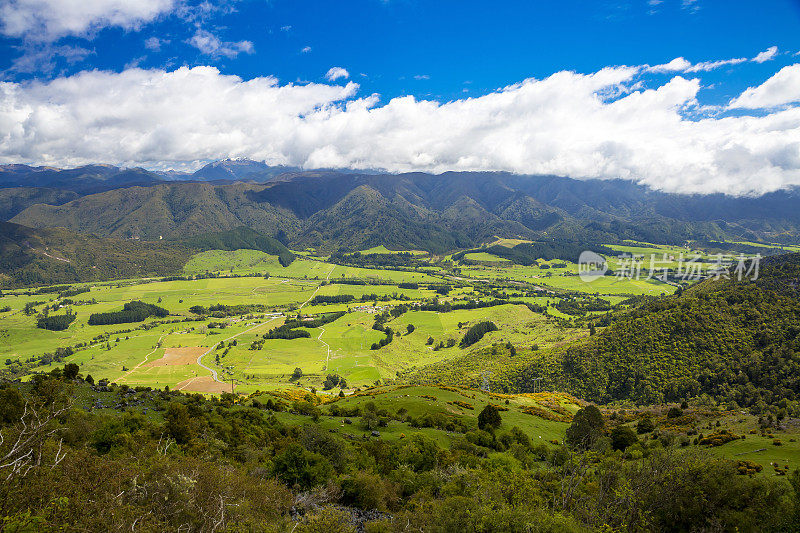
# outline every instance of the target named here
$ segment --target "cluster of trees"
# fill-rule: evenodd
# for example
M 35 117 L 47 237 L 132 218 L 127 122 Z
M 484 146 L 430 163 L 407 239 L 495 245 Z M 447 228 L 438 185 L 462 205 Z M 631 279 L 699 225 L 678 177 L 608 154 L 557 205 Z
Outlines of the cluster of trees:
M 310 320 L 304 320 L 298 316 L 298 318 L 288 320 L 282 325 L 272 329 L 263 335 L 263 339 L 283 339 L 310 338 L 310 333 L 305 329 L 298 328 L 316 328 L 332 322 L 345 315 L 345 312 L 335 312 L 320 315 Z
M 384 325 L 389 319 L 390 315 L 395 318 L 407 311 L 407 307 L 401 305 L 392 309 L 390 313 L 385 312 L 375 316 L 375 320 L 371 329 L 382 332 L 387 336 L 371 345 L 371 350 L 378 350 L 391 343 L 394 337 L 394 332 L 392 328 Z
M 82 287 L 70 288 L 59 293 L 59 298 L 69 298 L 85 293 L 90 292 L 90 287 Z
M 235 305 L 215 304 L 207 307 L 200 305 L 196 305 L 189 308 L 189 311 L 195 314 L 202 315 L 211 316 L 215 318 L 224 318 L 230 316 L 236 316 L 259 312 L 263 312 L 267 310 L 267 306 L 260 304 L 243 304 Z
M 329 390 L 338 387 L 342 389 L 347 388 L 347 383 L 345 379 L 337 374 L 328 374 L 325 379 L 323 385 L 323 390 Z
M 585 316 L 588 312 L 607 311 L 612 310 L 612 305 L 606 300 L 599 298 L 562 298 L 555 304 L 555 308 L 563 313 L 574 316 Z
M 356 298 L 354 295 L 346 294 L 342 294 L 340 295 L 318 295 L 313 298 L 310 303 L 313 304 L 326 304 L 347 303 L 352 301 Z
M 143 302 L 139 300 L 125 303 L 121 311 L 91 314 L 88 321 L 88 325 L 105 325 L 140 322 L 152 316 L 163 318 L 169 315 L 169 311 L 156 305 Z
M 376 342 L 371 345 L 371 350 L 378 350 L 389 344 L 393 341 L 394 336 L 394 332 L 391 327 L 385 326 L 381 326 L 379 330 L 385 333 L 386 337 Z M 378 329 L 376 328 L 373 326 L 374 329 Z
M 470 346 L 481 340 L 486 333 L 499 330 L 499 328 L 492 321 L 482 321 L 470 327 L 459 343 L 460 348 L 465 348 Z
M 409 268 L 414 268 L 420 266 L 427 266 L 429 263 L 419 261 L 415 255 L 408 252 L 402 252 L 387 254 L 376 253 L 372 254 L 365 254 L 361 252 L 355 252 L 350 254 L 337 252 L 331 256 L 331 261 L 338 264 L 342 264 L 359 267 L 369 267 L 396 268 L 400 267 Z
M 76 319 L 77 314 L 71 311 L 67 311 L 65 314 L 59 315 L 54 315 L 40 316 L 37 320 L 37 327 L 43 329 L 54 331 L 61 331 L 67 329 L 72 322 Z

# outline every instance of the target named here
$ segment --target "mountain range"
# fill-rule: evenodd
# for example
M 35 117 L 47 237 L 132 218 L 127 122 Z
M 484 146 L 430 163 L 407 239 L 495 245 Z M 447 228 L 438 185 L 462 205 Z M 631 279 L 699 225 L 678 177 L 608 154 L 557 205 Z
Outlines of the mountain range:
M 328 251 L 358 250 L 381 244 L 394 249 L 421 249 L 439 253 L 475 246 L 499 236 L 530 239 L 590 242 L 615 242 L 625 239 L 667 244 L 724 239 L 794 243 L 800 233 L 800 189 L 788 189 L 757 197 L 736 197 L 724 195 L 688 195 L 664 193 L 624 180 L 578 180 L 556 176 L 525 176 L 494 172 L 470 172 L 378 174 L 323 170 L 309 171 L 244 160 L 228 160 L 211 163 L 192 174 L 166 176 L 141 169 L 123 169 L 102 164 L 67 170 L 11 164 L 0 168 L 0 218 L 33 228 L 60 227 L 104 237 L 151 240 L 171 239 L 248 227 L 299 249 L 310 247 Z

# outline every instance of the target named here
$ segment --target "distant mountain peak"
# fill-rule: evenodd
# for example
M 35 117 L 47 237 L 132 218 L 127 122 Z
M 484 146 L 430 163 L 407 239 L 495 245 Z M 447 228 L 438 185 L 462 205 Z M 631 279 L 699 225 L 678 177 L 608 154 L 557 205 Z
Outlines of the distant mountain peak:
M 190 179 L 207 181 L 216 180 L 248 180 L 260 182 L 270 181 L 284 173 L 301 171 L 298 167 L 278 166 L 271 166 L 263 161 L 257 161 L 246 158 L 228 158 L 208 163 L 187 178 Z

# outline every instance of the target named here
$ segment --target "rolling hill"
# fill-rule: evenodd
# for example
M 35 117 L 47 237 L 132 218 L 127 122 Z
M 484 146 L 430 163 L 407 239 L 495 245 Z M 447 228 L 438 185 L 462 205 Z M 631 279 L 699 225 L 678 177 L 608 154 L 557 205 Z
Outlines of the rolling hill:
M 0 222 L 0 286 L 5 288 L 117 279 L 139 276 L 162 275 L 180 272 L 182 267 L 194 251 L 188 247 L 173 243 L 157 243 L 103 238 L 80 234 L 62 228 L 34 229 L 7 222 Z
M 239 227 L 229 231 L 203 234 L 181 240 L 152 242 L 126 239 L 106 238 L 81 234 L 62 228 L 35 229 L 7 222 L 0 222 L 0 288 L 9 288 L 116 279 L 147 276 L 161 276 L 181 273 L 186 262 L 196 253 L 207 250 L 230 250 L 251 249 L 277 256 L 282 265 L 287 266 L 296 258 L 281 242 L 246 227 Z
M 630 310 L 611 315 L 611 325 L 602 332 L 578 343 L 560 348 L 536 361 L 508 371 L 504 378 L 513 389 L 528 390 L 534 378 L 543 377 L 547 387 L 571 392 L 591 401 L 631 400 L 640 404 L 651 404 L 706 395 L 732 408 L 744 407 L 760 410 L 761 406 L 781 401 L 797 402 L 800 398 L 800 253 L 763 258 L 760 275 L 756 281 L 718 280 L 709 279 L 673 296 L 649 299 Z

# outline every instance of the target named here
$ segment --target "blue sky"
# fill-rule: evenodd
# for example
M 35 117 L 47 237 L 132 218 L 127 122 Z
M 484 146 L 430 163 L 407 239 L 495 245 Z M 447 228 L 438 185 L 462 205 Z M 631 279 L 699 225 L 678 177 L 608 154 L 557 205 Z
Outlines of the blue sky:
M 735 0 L 524 1 L 422 0 L 83 0 L 79 5 L 63 0 L 0 0 L 0 124 L 13 133 L 0 141 L 0 163 L 23 162 L 71 166 L 97 160 L 153 168 L 193 168 L 210 159 L 248 156 L 273 163 L 391 170 L 505 170 L 524 173 L 555 173 L 578 177 L 620 177 L 674 190 L 754 193 L 800 183 L 800 0 L 749 1 Z
M 108 27 L 93 31 L 90 37 L 66 36 L 53 45 L 86 49 L 84 59 L 71 62 L 54 54 L 52 64 L 31 72 L 13 72 L 14 61 L 37 45 L 25 44 L 26 38 L 5 37 L 0 43 L 0 66 L 7 79 L 43 78 L 90 69 L 122 70 L 131 65 L 169 69 L 185 65 L 216 65 L 223 72 L 246 78 L 273 74 L 283 82 L 324 81 L 324 74 L 334 65 L 347 69 L 365 92 L 377 92 L 386 98 L 406 94 L 444 100 L 482 94 L 530 77 L 542 78 L 563 69 L 589 73 L 610 65 L 663 64 L 680 55 L 693 62 L 751 56 L 774 45 L 783 53 L 775 60 L 785 65 L 793 61 L 792 53 L 800 51 L 800 0 L 741 1 L 667 0 L 658 3 L 645 0 L 594 2 L 583 0 L 490 2 L 471 0 L 243 0 L 235 2 L 211 2 L 218 8 L 205 15 L 165 13 L 150 22 L 140 23 L 138 30 Z M 774 73 L 774 64 L 750 64 L 705 75 L 705 82 L 717 85 L 705 94 L 710 100 L 734 96 L 748 86 L 760 83 Z M 252 42 L 252 51 L 240 51 L 233 57 L 204 53 L 188 43 L 200 27 L 224 42 Z M 152 39 L 158 39 L 160 49 L 154 50 Z

